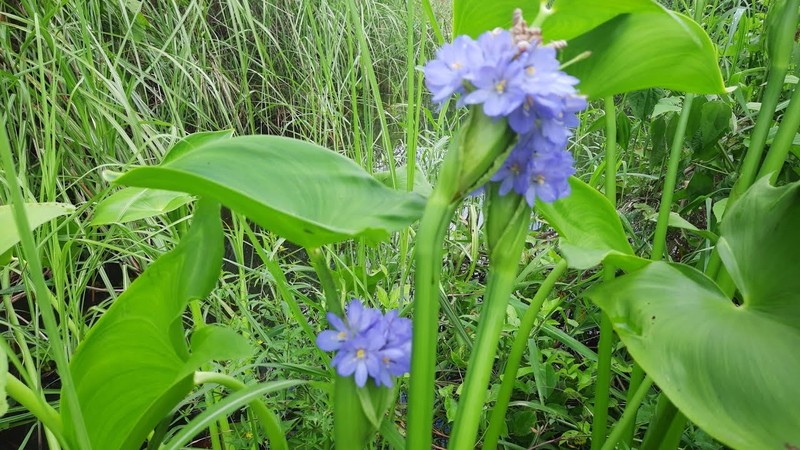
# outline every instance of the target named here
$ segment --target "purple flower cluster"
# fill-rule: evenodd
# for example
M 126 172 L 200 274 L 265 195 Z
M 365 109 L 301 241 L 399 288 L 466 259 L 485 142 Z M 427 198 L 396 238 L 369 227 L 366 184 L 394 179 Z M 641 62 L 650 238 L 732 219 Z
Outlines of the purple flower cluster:
M 428 62 L 424 69 L 426 85 L 433 94 L 433 101 L 441 104 L 455 94 L 461 94 L 457 104 L 482 105 L 483 114 L 496 119 L 506 118 L 511 129 L 519 135 L 519 139 L 501 168 L 490 180 L 500 183 L 500 195 L 513 191 L 525 197 L 529 205 L 533 206 L 536 199 L 546 202 L 552 202 L 569 194 L 568 177 L 575 173 L 573 157 L 566 149 L 572 128 L 579 124 L 577 114 L 587 106 L 586 99 L 578 94 L 575 87 L 579 80 L 561 71 L 555 48 L 542 44 L 538 30 L 526 27 L 522 21 L 522 27 L 515 26 L 511 31 L 500 29 L 482 34 L 477 40 L 461 35 L 450 44 L 444 45 L 437 53 L 437 58 Z
M 354 374 L 356 383 L 359 387 L 365 386 L 368 376 L 372 378 L 377 386 L 393 386 L 393 377 L 400 376 L 410 371 L 411 339 L 411 320 L 399 317 L 395 309 L 383 315 L 378 309 L 365 308 L 359 300 L 354 299 L 347 305 L 344 320 L 329 312 L 327 318 L 333 329 L 322 331 L 317 338 L 317 346 L 324 351 L 337 351 L 331 363 L 340 376 L 348 377 Z

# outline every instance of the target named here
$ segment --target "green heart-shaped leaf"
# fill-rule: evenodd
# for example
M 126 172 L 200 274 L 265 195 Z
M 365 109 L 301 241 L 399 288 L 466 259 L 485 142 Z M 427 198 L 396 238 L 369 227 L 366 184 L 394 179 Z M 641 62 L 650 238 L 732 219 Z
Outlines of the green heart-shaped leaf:
M 587 184 L 572 176 L 569 181 L 572 191 L 570 195 L 552 203 L 537 202 L 535 206 L 536 211 L 560 234 L 560 249 L 571 268 L 586 269 L 598 265 L 611 255 L 633 255 L 633 251 L 624 232 L 621 221 L 615 209 L 604 196 Z M 635 256 L 619 260 L 615 262 L 626 268 L 640 266 Z
M 552 7 L 552 14 L 545 19 L 542 28 L 545 38 L 549 40 L 570 39 L 594 28 L 620 14 L 635 12 L 659 10 L 664 9 L 658 3 L 651 0 L 613 0 L 605 1 L 567 0 L 556 0 Z M 454 0 L 453 12 L 453 35 L 468 35 L 475 37 L 486 31 L 499 27 L 508 29 L 512 24 L 512 16 L 515 9 L 520 8 L 527 22 L 532 24 L 539 15 L 539 1 L 504 0 L 488 3 L 482 0 Z
M 738 200 L 726 214 L 720 228 L 721 236 L 718 246 L 720 256 L 749 308 L 766 309 L 798 324 L 800 320 L 800 272 L 796 260 L 800 251 L 800 184 L 796 183 L 785 187 L 775 188 L 769 185 L 769 177 L 764 177 L 752 186 L 744 196 Z
M 794 448 L 800 446 L 800 385 L 797 381 L 800 370 L 800 285 L 795 257 L 800 251 L 800 183 L 774 189 L 764 179 L 751 188 L 726 214 L 718 246 L 723 260 L 744 298 L 744 304 L 736 307 L 706 275 L 686 266 L 660 262 L 603 284 L 588 295 L 607 313 L 620 337 L 636 360 L 684 414 L 715 438 L 734 448 Z
M 698 24 L 682 14 L 662 10 L 619 15 L 598 27 L 571 40 L 563 53 L 564 60 L 568 61 L 586 52 L 591 52 L 590 56 L 569 66 L 564 70 L 581 80 L 578 90 L 591 98 L 602 98 L 610 95 L 654 87 L 659 87 L 694 93 L 720 93 L 725 90 L 714 47 L 709 38 Z
M 376 241 L 383 239 L 391 232 L 403 228 L 421 216 L 425 201 L 419 194 L 396 191 L 385 186 L 352 161 L 332 151 L 308 142 L 276 136 L 244 136 L 205 143 L 173 157 L 173 152 L 160 166 L 133 169 L 116 180 L 117 184 L 186 192 L 213 198 L 266 228 L 301 246 L 313 247 L 357 237 L 365 237 Z
M 650 0 L 622 0 L 600 1 L 574 0 L 557 0 L 552 7 L 553 13 L 546 18 L 542 26 L 543 36 L 548 40 L 569 40 L 581 35 L 622 14 L 648 12 L 664 12 L 664 8 L 657 2 Z
M 223 249 L 223 237 L 218 204 L 202 199 L 197 206 L 191 228 L 175 249 L 156 260 L 114 303 L 96 324 L 78 348 L 70 365 L 81 409 L 93 449 L 138 449 L 154 426 L 168 414 L 193 387 L 191 373 L 211 358 L 226 358 L 240 355 L 247 344 L 229 332 L 213 327 L 201 328 L 191 340 L 198 347 L 190 353 L 184 337 L 183 313 L 189 300 L 205 297 L 215 285 L 221 268 Z M 64 409 L 65 421 L 69 424 L 70 409 Z M 227 340 L 230 347 L 223 351 L 223 340 Z
M 114 223 L 124 223 L 167 213 L 180 207 L 191 201 L 193 197 L 185 193 L 141 188 L 125 188 L 106 198 L 98 204 L 90 224 L 96 226 Z
M 483 0 L 453 0 L 453 32 L 454 36 L 467 35 L 475 38 L 484 32 L 499 27 L 509 29 L 512 24 L 512 15 L 514 10 L 522 6 L 520 0 L 498 0 L 488 3 Z M 530 1 L 524 13 L 527 20 L 532 21 L 538 11 L 538 5 Z
M 695 93 L 722 93 L 724 87 L 713 44 L 700 26 L 684 15 L 666 10 L 658 2 L 650 0 L 619 0 L 603 1 L 577 0 L 557 0 L 552 7 L 552 12 L 542 23 L 543 38 L 547 41 L 567 39 L 569 45 L 563 52 L 563 61 L 569 61 L 588 52 L 588 57 L 567 67 L 566 71 L 581 80 L 578 89 L 591 98 L 602 98 L 610 95 L 654 87 L 660 87 Z M 538 2 L 465 0 L 454 0 L 454 35 L 467 34 L 474 37 L 495 27 L 510 28 L 514 8 L 522 8 L 528 23 L 533 22 L 538 13 Z

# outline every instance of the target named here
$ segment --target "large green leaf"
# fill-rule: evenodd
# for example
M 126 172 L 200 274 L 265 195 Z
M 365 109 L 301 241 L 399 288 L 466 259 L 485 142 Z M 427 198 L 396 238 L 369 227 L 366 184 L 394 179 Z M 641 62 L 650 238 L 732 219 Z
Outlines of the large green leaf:
M 164 157 L 163 162 L 166 162 L 176 158 L 200 146 L 214 142 L 230 139 L 233 135 L 233 130 L 222 130 L 220 131 L 197 132 L 184 137 L 175 144 Z
M 577 178 L 571 177 L 570 182 L 572 193 L 568 196 L 552 203 L 538 202 L 535 207 L 537 212 L 559 233 L 561 251 L 571 267 L 579 269 L 586 269 L 599 264 L 611 255 L 633 255 L 633 251 L 624 232 L 620 218 L 611 203 L 599 192 Z M 628 267 L 632 264 L 637 266 L 636 259 L 631 257 L 617 261 Z
M 720 253 L 744 299 L 743 305 L 737 306 L 705 275 L 687 266 L 659 262 L 604 284 L 588 294 L 607 313 L 620 337 L 636 360 L 684 414 L 710 434 L 727 445 L 739 449 L 800 447 L 800 385 L 797 381 L 800 370 L 800 284 L 795 256 L 800 252 L 800 184 L 774 189 L 763 180 L 748 191 L 726 215 L 719 244 Z
M 723 261 L 748 307 L 771 313 L 800 327 L 800 267 L 797 262 L 800 251 L 800 183 L 778 188 L 769 186 L 769 177 L 764 177 L 751 187 L 726 214 L 720 226 L 721 237 L 718 243 L 718 250 Z
M 72 205 L 59 203 L 30 203 L 25 205 L 28 220 L 31 230 L 59 216 L 70 214 L 75 210 Z M 0 236 L 0 255 L 2 255 L 18 243 L 20 238 L 15 224 L 12 207 L 9 205 L 2 205 L 0 208 Z
M 203 144 L 168 159 L 159 166 L 136 168 L 117 179 L 118 184 L 181 191 L 213 198 L 248 217 L 260 225 L 302 246 L 313 247 L 361 236 L 376 240 L 384 239 L 389 232 L 401 229 L 421 216 L 425 201 L 420 195 L 390 189 L 372 177 L 354 162 L 336 153 L 311 143 L 277 136 L 245 136 Z
M 694 93 L 720 93 L 725 91 L 714 47 L 702 28 L 689 18 L 681 14 L 661 10 L 620 15 L 598 27 L 571 40 L 563 53 L 564 60 L 570 60 L 585 52 L 591 52 L 590 56 L 567 67 L 566 71 L 582 81 L 578 86 L 581 92 L 591 98 L 600 98 L 615 94 L 654 87 L 659 87 Z
M 176 209 L 191 201 L 193 197 L 185 193 L 132 187 L 123 189 L 106 198 L 98 204 L 90 224 L 96 226 L 114 223 L 124 223 L 163 214 Z
M 191 355 L 184 337 L 182 318 L 188 300 L 205 297 L 216 283 L 221 267 L 223 247 L 219 205 L 209 200 L 201 200 L 198 204 L 191 228 L 176 248 L 158 259 L 123 293 L 95 325 L 76 351 L 70 365 L 82 412 L 93 449 L 138 449 L 148 434 L 193 387 L 191 375 L 196 368 L 213 358 L 227 358 L 242 354 L 248 345 L 230 332 L 221 332 L 213 327 L 201 328 L 192 339 L 193 346 Z M 226 341 L 229 348 L 221 351 Z M 65 409 L 64 413 L 68 418 L 70 411 Z
M 595 0 L 557 0 L 552 7 L 553 13 L 547 17 L 542 25 L 543 36 L 548 40 L 568 40 L 585 33 L 621 14 L 647 12 L 664 12 L 664 8 L 658 2 L 651 0 L 613 0 L 609 1 Z
M 489 3 L 484 0 L 453 0 L 453 36 L 466 35 L 476 37 L 485 32 L 498 27 L 511 28 L 513 11 L 517 8 L 524 8 L 524 14 L 527 20 L 532 21 L 538 11 L 538 2 L 534 1 L 525 2 L 518 0 L 497 0 Z
M 607 1 L 585 0 L 557 0 L 551 8 L 552 12 L 543 22 L 542 28 L 545 38 L 549 40 L 570 39 L 594 28 L 620 14 L 643 11 L 650 11 L 663 9 L 658 3 L 651 0 L 611 0 Z M 512 16 L 515 9 L 520 8 L 527 22 L 533 23 L 539 13 L 539 1 L 506 0 L 490 2 L 482 0 L 454 0 L 453 12 L 454 36 L 466 34 L 475 37 L 486 31 L 499 27 L 508 29 L 512 23 Z
M 565 70 L 581 80 L 580 91 L 591 98 L 601 98 L 609 95 L 654 87 L 660 87 L 695 93 L 722 93 L 724 87 L 713 44 L 699 25 L 686 16 L 666 10 L 654 0 L 557 0 L 541 27 L 546 41 L 567 39 L 569 44 L 562 54 L 566 62 L 586 52 L 592 53 L 589 57 L 568 66 Z M 532 23 L 538 12 L 538 1 L 509 1 L 487 2 L 480 0 L 454 0 L 454 35 L 468 34 L 474 37 L 496 27 L 509 28 L 514 8 L 522 8 L 527 21 Z

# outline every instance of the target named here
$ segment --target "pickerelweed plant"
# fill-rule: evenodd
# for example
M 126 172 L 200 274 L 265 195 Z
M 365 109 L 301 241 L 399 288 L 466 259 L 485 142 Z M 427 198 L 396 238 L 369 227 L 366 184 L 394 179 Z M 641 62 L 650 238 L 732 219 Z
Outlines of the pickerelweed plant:
M 578 125 L 577 113 L 586 107 L 586 100 L 574 89 L 579 80 L 562 72 L 555 47 L 564 47 L 563 41 L 546 46 L 539 28 L 527 25 L 520 10 L 515 10 L 512 30 L 496 29 L 483 33 L 476 41 L 467 36 L 460 36 L 437 51 L 437 57 L 425 66 L 426 83 L 435 101 L 441 103 L 459 93 L 458 104 L 472 105 L 471 113 L 447 156 L 436 188 L 428 204 L 418 237 L 419 243 L 427 249 L 440 248 L 452 211 L 467 192 L 486 187 L 486 232 L 490 265 L 482 312 L 450 442 L 451 448 L 473 448 L 478 430 L 480 415 L 519 261 L 529 226 L 532 208 L 536 202 L 552 202 L 570 193 L 569 177 L 575 172 L 572 155 L 566 150 L 571 128 Z M 416 279 L 415 349 L 437 340 L 438 271 L 428 265 L 441 256 L 418 251 Z M 412 401 L 409 413 L 409 448 L 427 448 L 426 432 L 416 431 L 416 427 L 432 422 L 432 408 L 419 407 L 414 402 L 421 395 L 428 395 L 434 380 L 434 353 L 415 352 L 412 362 L 411 394 Z
M 77 212 L 70 204 L 25 204 L 4 122 L 0 128 L 0 158 L 11 204 L 0 206 L 0 265 L 22 261 L 61 381 L 58 410 L 47 401 L 35 374 L 23 369 L 30 352 L 23 346 L 21 360 L 8 353 L 12 346 L 0 341 L 0 415 L 7 409 L 6 394 L 45 425 L 49 447 L 79 450 L 181 449 L 207 428 L 214 448 L 223 449 L 225 417 L 246 406 L 275 450 L 289 447 L 281 415 L 267 406 L 271 397 L 300 386 L 327 392 L 334 418 L 333 443 L 340 450 L 373 448 L 376 437 L 394 449 L 425 450 L 432 448 L 439 329 L 443 246 L 454 213 L 466 196 L 482 194 L 488 269 L 475 336 L 448 445 L 451 450 L 500 447 L 520 365 L 543 303 L 567 268 L 585 270 L 601 265 L 603 282 L 586 294 L 601 310 L 591 449 L 631 448 L 638 407 L 656 384 L 661 392 L 658 407 L 639 449 L 676 449 L 688 419 L 731 448 L 788 448 L 800 447 L 797 349 L 800 345 L 800 282 L 794 262 L 800 245 L 800 182 L 773 188 L 800 125 L 800 90 L 795 88 L 763 164 L 759 166 L 789 65 L 800 0 L 773 1 L 769 18 L 769 81 L 741 172 L 717 226 L 701 234 L 708 241 L 696 268 L 662 261 L 681 151 L 695 96 L 685 96 L 669 157 L 651 258 L 636 256 L 617 212 L 617 116 L 614 95 L 655 87 L 699 94 L 726 95 L 713 44 L 698 23 L 651 0 L 595 1 L 569 0 L 543 1 L 525 20 L 518 1 L 455 0 L 453 7 L 453 35 L 422 68 L 423 79 L 442 115 L 453 104 L 470 110 L 451 138 L 433 192 L 417 193 L 410 182 L 400 191 L 392 159 L 386 184 L 346 157 L 310 142 L 278 136 L 234 136 L 231 131 L 194 133 L 178 141 L 158 164 L 106 175 L 120 189 L 95 206 L 91 227 L 131 221 L 130 206 L 156 202 L 181 207 L 194 201 L 191 226 L 180 229 L 177 243 L 144 270 L 101 316 L 73 351 L 68 351 L 59 326 L 70 327 L 46 282 L 32 229 Z M 201 300 L 212 293 L 221 275 L 224 239 L 221 204 L 233 211 L 276 285 L 286 322 L 302 331 L 303 346 L 316 353 L 318 367 L 303 367 L 301 378 L 245 383 L 221 369 L 211 370 L 210 362 L 238 359 L 257 367 L 250 337 L 205 320 Z M 407 231 L 419 219 L 414 241 L 414 288 L 387 312 L 334 278 L 331 245 L 351 241 L 366 247 Z M 507 356 L 496 358 L 534 212 L 558 232 L 561 255 L 525 310 Z M 570 145 L 579 143 L 573 132 L 588 101 L 603 99 L 605 134 L 604 193 L 598 192 L 600 168 L 587 183 L 578 179 Z M 320 294 L 299 300 L 268 245 L 256 236 L 250 222 L 302 249 L 317 278 Z M 632 375 L 619 378 L 627 387 L 625 408 L 612 431 L 608 429 L 611 353 L 615 331 L 636 363 Z M 194 391 L 205 395 L 206 409 L 171 430 L 182 403 Z M 487 390 L 495 368 L 504 374 L 494 402 L 487 402 Z M 407 391 L 405 431 L 398 430 L 395 403 Z M 359 42 L 368 62 L 368 44 L 360 33 Z M 224 387 L 230 394 L 211 393 L 209 385 Z M 705 2 L 695 1 L 698 22 Z

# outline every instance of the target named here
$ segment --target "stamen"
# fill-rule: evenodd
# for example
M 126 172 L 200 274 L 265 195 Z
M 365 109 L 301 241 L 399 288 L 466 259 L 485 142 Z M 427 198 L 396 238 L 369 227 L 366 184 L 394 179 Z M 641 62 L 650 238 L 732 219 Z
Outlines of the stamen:
M 365 357 L 365 353 L 364 349 L 358 349 L 356 353 L 356 357 L 359 359 L 363 359 Z
M 502 94 L 504 93 L 506 89 L 507 81 L 504 79 L 495 84 L 495 89 L 498 94 Z

